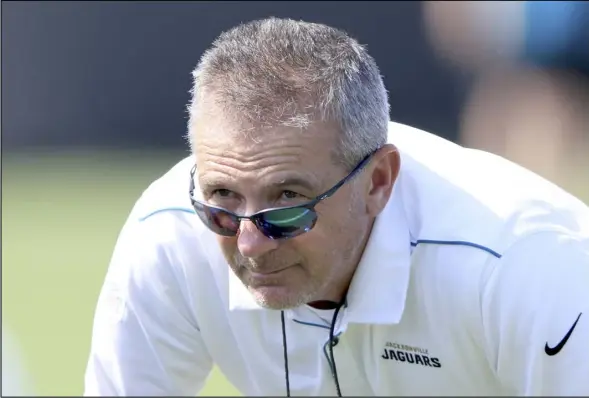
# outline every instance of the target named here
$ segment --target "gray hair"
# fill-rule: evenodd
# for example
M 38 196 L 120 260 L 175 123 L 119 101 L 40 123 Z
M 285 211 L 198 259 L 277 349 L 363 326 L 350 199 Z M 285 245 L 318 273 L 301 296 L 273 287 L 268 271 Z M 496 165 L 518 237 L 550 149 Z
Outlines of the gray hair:
M 334 153 L 336 161 L 351 168 L 365 156 L 386 143 L 389 118 L 389 106 L 387 92 L 375 61 L 359 43 L 344 32 L 324 25 L 286 19 L 270 18 L 243 24 L 221 34 L 204 54 L 193 73 L 192 99 L 188 107 L 189 117 L 189 129 L 188 138 L 192 148 L 191 129 L 206 92 L 210 93 L 227 114 L 264 126 L 282 125 L 303 128 L 315 120 L 335 122 L 342 134 Z

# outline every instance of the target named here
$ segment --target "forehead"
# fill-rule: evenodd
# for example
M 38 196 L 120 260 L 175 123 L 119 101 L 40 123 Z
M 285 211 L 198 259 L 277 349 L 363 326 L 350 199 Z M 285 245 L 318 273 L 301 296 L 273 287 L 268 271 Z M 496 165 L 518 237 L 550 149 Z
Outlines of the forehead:
M 325 122 L 313 122 L 306 128 L 279 126 L 270 127 L 258 126 L 249 123 L 239 122 L 217 115 L 208 115 L 200 116 L 193 124 L 193 131 L 194 148 L 197 158 L 197 170 L 200 177 L 224 174 L 238 180 L 240 176 L 249 177 L 256 172 L 262 179 L 267 174 L 274 174 L 273 180 L 290 177 L 286 174 L 315 174 L 320 180 L 323 175 L 329 175 L 331 170 L 338 167 L 333 163 L 333 152 L 336 142 L 338 131 L 333 124 Z

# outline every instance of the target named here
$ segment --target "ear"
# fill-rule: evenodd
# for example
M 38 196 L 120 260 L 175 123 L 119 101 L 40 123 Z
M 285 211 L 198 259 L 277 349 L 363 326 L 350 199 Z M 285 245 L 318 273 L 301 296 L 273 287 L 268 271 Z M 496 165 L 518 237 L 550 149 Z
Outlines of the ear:
M 386 205 L 391 195 L 393 187 L 398 176 L 400 168 L 400 156 L 397 148 L 391 144 L 386 144 L 373 155 L 373 158 L 369 165 L 369 178 L 366 203 L 367 207 L 367 213 L 372 217 L 376 217 Z

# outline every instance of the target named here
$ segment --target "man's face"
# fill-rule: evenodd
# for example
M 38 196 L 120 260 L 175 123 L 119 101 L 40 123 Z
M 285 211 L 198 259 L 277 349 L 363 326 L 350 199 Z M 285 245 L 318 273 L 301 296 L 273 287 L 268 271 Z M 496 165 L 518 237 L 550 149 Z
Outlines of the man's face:
M 327 123 L 315 123 L 305 130 L 285 127 L 263 130 L 252 129 L 248 138 L 244 138 L 240 126 L 224 121 L 223 117 L 209 116 L 197 119 L 193 132 L 197 161 L 197 179 L 205 201 L 227 209 L 241 215 L 250 215 L 266 208 L 291 206 L 309 201 L 329 189 L 349 172 L 342 167 L 335 165 L 331 157 L 331 150 L 335 144 L 338 131 Z M 363 245 L 362 239 L 370 223 L 366 208 L 361 175 L 357 183 L 348 183 L 338 190 L 335 195 L 319 203 L 315 208 L 318 214 L 317 223 L 311 231 L 289 240 L 272 240 L 266 237 L 249 221 L 243 221 L 236 237 L 218 236 L 219 244 L 228 263 L 259 304 L 268 308 L 279 309 L 295 307 L 312 301 L 333 299 L 334 289 L 343 280 L 349 280 L 355 268 Z

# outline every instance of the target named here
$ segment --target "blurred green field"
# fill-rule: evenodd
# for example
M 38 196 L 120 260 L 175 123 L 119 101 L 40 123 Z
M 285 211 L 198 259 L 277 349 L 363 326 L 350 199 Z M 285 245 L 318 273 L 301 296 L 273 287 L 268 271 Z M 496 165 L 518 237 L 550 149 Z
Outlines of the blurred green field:
M 45 153 L 7 154 L 3 157 L 2 184 L 2 312 L 3 328 L 8 327 L 18 338 L 33 378 L 32 392 L 38 395 L 80 395 L 83 390 L 83 377 L 89 348 L 92 319 L 97 296 L 119 231 L 133 204 L 147 185 L 183 157 L 185 153 L 154 153 L 134 151 L 84 152 L 72 153 Z M 201 395 L 238 395 L 237 391 L 215 371 Z M 589 198 L 588 184 L 582 182 L 579 186 Z
M 4 154 L 2 176 L 2 326 L 16 336 L 24 353 L 26 364 L 33 377 L 32 393 L 36 395 L 80 395 L 83 390 L 83 379 L 89 347 L 93 313 L 97 298 L 118 233 L 134 202 L 146 186 L 186 154 L 181 152 L 169 153 L 112 152 L 79 152 L 73 153 L 48 153 Z M 202 394 L 211 396 L 238 395 L 237 391 L 218 372 L 214 372 Z

